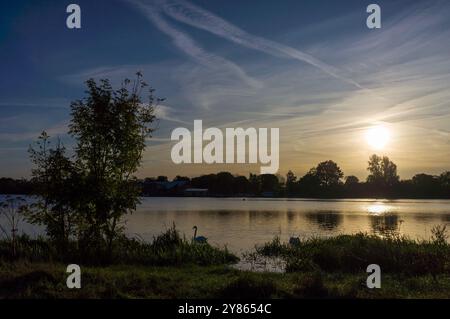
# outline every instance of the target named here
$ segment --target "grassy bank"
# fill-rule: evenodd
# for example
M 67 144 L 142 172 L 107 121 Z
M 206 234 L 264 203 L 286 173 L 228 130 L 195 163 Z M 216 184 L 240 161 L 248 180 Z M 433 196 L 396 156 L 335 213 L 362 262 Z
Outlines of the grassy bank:
M 351 235 L 341 235 L 330 238 L 312 238 L 290 244 L 281 242 L 277 237 L 270 242 L 256 248 L 256 252 L 250 254 L 249 258 L 256 259 L 260 256 L 282 258 L 285 262 L 287 272 L 309 272 L 313 271 L 331 273 L 357 273 L 364 272 L 369 264 L 379 264 L 384 273 L 408 276 L 413 276 L 450 274 L 450 246 L 447 241 L 446 227 L 435 227 L 433 231 L 433 236 L 431 240 L 425 241 L 414 240 L 404 236 L 395 235 L 384 237 L 362 233 Z
M 113 248 L 110 252 L 106 247 L 96 246 L 91 249 L 81 246 L 75 241 L 70 242 L 68 247 L 63 251 L 57 251 L 56 244 L 43 237 L 32 239 L 24 235 L 16 238 L 14 252 L 10 240 L 0 240 L 0 261 L 23 261 L 35 263 L 50 262 L 76 263 L 92 266 L 107 266 L 117 264 L 154 266 L 212 265 L 234 263 L 240 260 L 225 247 L 215 247 L 208 244 L 200 244 L 181 236 L 178 230 L 173 226 L 159 235 L 154 237 L 152 241 L 148 242 L 135 238 L 122 237 L 114 241 Z
M 166 267 L 117 265 L 105 267 L 86 267 L 82 265 L 81 289 L 68 289 L 65 284 L 66 278 L 66 265 L 49 263 L 0 263 L 0 298 L 449 298 L 450 286 L 450 275 L 439 275 L 435 278 L 429 275 L 411 277 L 388 274 L 382 275 L 382 289 L 369 289 L 365 286 L 366 274 L 336 274 L 311 272 L 278 274 L 280 273 L 254 273 L 241 271 L 225 266 L 202 266 Z
M 52 249 L 51 244 L 44 239 L 33 240 L 24 238 L 18 240 L 16 257 L 10 256 L 10 242 L 0 241 L 0 298 L 450 298 L 450 246 L 447 242 L 444 228 L 436 229 L 433 239 L 429 241 L 419 241 L 397 236 L 382 238 L 365 234 L 342 235 L 326 239 L 310 239 L 289 244 L 282 242 L 277 238 L 257 249 L 246 257 L 252 259 L 276 257 L 285 260 L 286 273 L 251 272 L 234 269 L 229 265 L 239 259 L 224 248 L 213 247 L 207 244 L 197 244 L 180 236 L 173 227 L 149 243 L 133 240 L 126 240 L 116 246 L 112 262 L 103 265 L 91 261 L 79 262 L 76 255 L 58 256 Z M 66 286 L 66 267 L 68 263 L 78 263 L 82 270 L 81 280 L 83 288 L 70 290 Z M 366 285 L 366 266 L 373 263 L 379 264 L 382 270 L 381 289 L 368 289 Z

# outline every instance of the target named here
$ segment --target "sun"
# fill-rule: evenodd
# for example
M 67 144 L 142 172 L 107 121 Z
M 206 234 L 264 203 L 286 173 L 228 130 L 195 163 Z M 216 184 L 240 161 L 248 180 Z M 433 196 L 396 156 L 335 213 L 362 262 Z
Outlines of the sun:
M 378 150 L 380 150 L 384 148 L 389 141 L 390 139 L 390 133 L 388 129 L 384 126 L 380 125 L 378 126 L 371 127 L 367 130 L 366 134 L 366 138 L 367 142 L 371 148 Z

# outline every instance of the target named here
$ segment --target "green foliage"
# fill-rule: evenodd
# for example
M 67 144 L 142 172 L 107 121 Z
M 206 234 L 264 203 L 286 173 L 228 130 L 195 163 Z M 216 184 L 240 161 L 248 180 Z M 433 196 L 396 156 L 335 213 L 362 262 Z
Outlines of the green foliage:
M 269 278 L 266 278 L 262 276 L 256 276 L 246 273 L 234 280 L 229 283 L 220 293 L 220 297 L 226 299 L 267 299 L 271 298 L 276 297 L 277 292 L 277 288 L 275 282 Z
M 382 289 L 367 289 L 365 282 L 368 273 L 350 274 L 332 274 L 313 272 L 280 274 L 267 272 L 255 273 L 240 271 L 223 265 L 215 266 L 156 267 L 129 265 L 111 265 L 107 267 L 83 266 L 82 289 L 66 289 L 66 264 L 17 262 L 12 264 L 5 264 L 0 261 L 0 298 L 84 298 L 167 298 L 171 299 L 214 298 L 337 298 L 450 298 L 450 275 L 440 275 L 437 280 L 428 275 L 407 277 L 401 275 L 383 274 Z
M 26 216 L 29 222 L 45 226 L 48 235 L 57 245 L 60 251 L 66 251 L 71 239 L 76 238 L 83 249 L 97 251 L 106 247 L 111 253 L 113 242 L 121 236 L 122 228 L 120 222 L 124 215 L 133 211 L 139 202 L 140 189 L 134 175 L 140 164 L 146 141 L 153 131 L 152 124 L 155 120 L 154 105 L 163 100 L 153 97 L 153 89 L 149 89 L 149 102 L 144 104 L 141 100 L 142 91 L 148 85 L 142 80 L 142 76 L 138 71 L 136 81 L 124 80 L 119 89 L 113 89 L 108 80 L 100 80 L 98 84 L 93 78 L 87 81 L 87 97 L 71 104 L 72 115 L 69 132 L 76 142 L 73 159 L 69 159 L 65 154 L 65 148 L 58 142 L 56 148 L 51 148 L 48 133 L 43 132 L 35 146 L 30 148 L 30 157 L 35 166 L 32 172 L 34 182 L 37 186 L 35 194 L 38 195 L 38 202 L 32 206 Z
M 204 266 L 209 265 L 234 263 L 240 260 L 236 256 L 229 252 L 226 247 L 222 249 L 206 244 L 198 244 L 181 237 L 174 225 L 161 234 L 153 238 L 153 241 L 149 243 L 136 239 L 132 239 L 122 236 L 114 240 L 114 249 L 109 252 L 109 247 L 105 244 L 97 250 L 93 251 L 87 251 L 78 245 L 76 241 L 69 241 L 67 251 L 62 253 L 58 251 L 52 242 L 42 237 L 35 239 L 31 239 L 25 235 L 17 237 L 17 251 L 15 259 L 33 262 L 44 262 L 53 261 L 68 262 L 76 260 L 80 263 L 93 265 L 108 264 L 128 264 L 141 265 L 180 266 L 190 264 L 200 265 Z M 4 240 L 0 240 L 0 260 L 12 260 L 10 245 L 9 241 Z
M 438 245 L 446 246 L 448 238 L 446 225 L 435 225 L 431 230 L 432 236 L 432 242 Z
M 99 84 L 92 79 L 86 82 L 88 89 L 86 98 L 72 103 L 72 119 L 69 133 L 78 141 L 75 149 L 76 157 L 76 165 L 80 173 L 81 184 L 77 211 L 83 216 L 84 223 L 81 234 L 81 242 L 87 245 L 98 244 L 104 239 L 110 247 L 113 241 L 120 233 L 121 229 L 119 225 L 121 217 L 135 209 L 138 202 L 139 191 L 134 174 L 139 167 L 145 145 L 146 138 L 150 136 L 152 131 L 151 125 L 155 119 L 154 112 L 155 99 L 151 90 L 148 104 L 142 103 L 140 96 L 142 89 L 147 86 L 139 72 L 137 78 L 130 86 L 131 81 L 125 80 L 120 89 L 114 90 L 108 80 L 100 80 Z
M 330 296 L 330 290 L 326 287 L 324 282 L 323 277 L 319 272 L 312 272 L 305 276 L 298 282 L 293 291 L 296 296 L 307 298 L 326 298 Z
M 258 249 L 259 254 L 282 257 L 288 260 L 288 273 L 253 272 L 239 271 L 223 264 L 238 260 L 224 249 L 215 248 L 205 244 L 196 244 L 181 237 L 174 225 L 148 243 L 123 238 L 115 244 L 113 263 L 106 266 L 95 265 L 98 260 L 93 258 L 79 261 L 83 268 L 83 289 L 68 290 L 65 285 L 67 263 L 79 256 L 61 256 L 45 238 L 31 239 L 23 235 L 18 238 L 18 258 L 11 262 L 7 255 L 10 251 L 9 241 L 0 240 L 0 298 L 239 298 L 449 298 L 450 285 L 449 254 L 448 244 L 443 245 L 439 238 L 445 237 L 445 231 L 441 226 L 431 242 L 415 242 L 402 237 L 381 238 L 364 234 L 344 235 L 326 239 L 308 239 L 295 246 L 282 243 L 278 238 Z M 365 282 L 367 275 L 365 267 L 370 263 L 382 264 L 383 278 L 382 289 L 367 289 Z
M 23 212 L 27 210 L 27 207 L 25 199 L 19 196 L 7 196 L 0 203 L 0 221 L 4 220 L 4 225 L 0 224 L 0 238 L 5 236 L 6 242 L 10 242 L 10 253 L 14 258 L 17 253 L 17 243 L 16 236 L 17 238 L 18 227 L 22 219 Z
M 226 247 L 222 249 L 207 244 L 199 244 L 181 237 L 174 225 L 163 233 L 153 239 L 152 243 L 147 243 L 134 239 L 125 239 L 118 243 L 116 258 L 125 263 L 135 263 L 151 265 L 170 265 L 174 266 L 178 265 L 189 264 L 205 265 L 234 263 L 239 260 L 236 256 L 229 252 Z
M 439 227 L 434 230 L 434 237 L 432 241 L 418 241 L 400 236 L 390 236 L 383 238 L 373 235 L 369 235 L 362 233 L 354 235 L 341 235 L 325 239 L 313 238 L 301 241 L 299 245 L 291 245 L 281 242 L 277 237 L 272 241 L 256 249 L 257 253 L 262 256 L 280 257 L 286 260 L 286 271 L 290 272 L 307 271 L 317 271 L 354 273 L 363 272 L 369 264 L 374 263 L 381 265 L 384 273 L 391 273 L 411 275 L 421 275 L 430 274 L 434 276 L 444 273 L 450 274 L 450 246 L 446 241 L 445 228 Z
M 73 206 L 74 200 L 74 189 L 73 184 L 78 182 L 76 180 L 77 174 L 74 165 L 66 155 L 64 146 L 58 141 L 56 148 L 51 148 L 48 134 L 44 131 L 39 137 L 34 148 L 30 147 L 29 151 L 32 163 L 36 166 L 32 169 L 33 183 L 37 186 L 34 192 L 37 196 L 36 201 L 28 207 L 24 214 L 28 222 L 44 226 L 47 234 L 54 242 L 60 251 L 64 251 L 67 247 L 70 237 L 75 234 L 75 225 L 77 217 L 76 212 Z

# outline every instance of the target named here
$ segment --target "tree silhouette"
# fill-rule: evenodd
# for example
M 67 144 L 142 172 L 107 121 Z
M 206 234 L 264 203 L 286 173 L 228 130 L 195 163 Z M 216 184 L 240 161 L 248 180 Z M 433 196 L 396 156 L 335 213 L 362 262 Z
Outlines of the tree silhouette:
M 69 133 L 76 141 L 76 165 L 82 177 L 82 198 L 79 211 L 84 217 L 85 223 L 83 234 L 88 243 L 102 243 L 105 239 L 110 252 L 113 241 L 118 235 L 120 231 L 119 222 L 122 216 L 134 209 L 139 201 L 138 197 L 140 192 L 137 186 L 136 179 L 133 175 L 137 170 L 140 164 L 147 137 L 151 136 L 153 129 L 150 125 L 155 121 L 154 110 L 154 104 L 161 100 L 153 97 L 153 89 L 149 89 L 149 103 L 143 103 L 141 99 L 142 90 L 148 86 L 142 79 L 142 74 L 138 71 L 136 79 L 132 81 L 125 79 L 119 89 L 113 89 L 108 80 L 100 80 L 98 84 L 93 78 L 87 81 L 87 97 L 82 100 L 77 100 L 71 104 L 72 116 Z
M 235 178 L 234 176 L 233 188 L 233 192 L 237 194 L 247 194 L 251 192 L 250 186 L 250 182 L 248 180 L 245 176 L 236 176 Z
M 34 195 L 37 195 L 37 200 L 25 212 L 26 219 L 31 223 L 45 226 L 47 235 L 55 242 L 57 250 L 62 251 L 66 250 L 70 237 L 75 234 L 75 223 L 77 219 L 75 208 L 76 202 L 74 197 L 77 174 L 74 163 L 65 155 L 66 150 L 59 141 L 55 148 L 51 147 L 49 134 L 42 132 L 34 146 L 30 146 L 29 151 L 32 163 L 36 166 L 32 170 L 32 182 L 37 185 L 34 191 Z
M 279 191 L 280 188 L 279 181 L 276 175 L 270 174 L 262 174 L 261 176 L 260 174 L 261 186 L 261 191 L 264 192 L 271 192 L 275 193 Z
M 72 161 L 66 156 L 64 147 L 59 143 L 55 149 L 49 149 L 48 135 L 44 132 L 39 138 L 36 149 L 30 148 L 31 159 L 35 167 L 32 172 L 35 183 L 38 185 L 36 193 L 41 199 L 36 210 L 31 210 L 28 217 L 32 222 L 45 225 L 48 234 L 56 241 L 65 244 L 74 231 L 73 225 L 76 221 L 76 235 L 78 236 L 80 248 L 85 249 L 93 248 L 99 250 L 105 247 L 110 254 L 114 239 L 120 235 L 122 229 L 119 225 L 122 216 L 135 208 L 139 201 L 140 189 L 134 174 L 140 165 L 146 139 L 150 136 L 153 130 L 151 126 L 155 119 L 153 106 L 162 100 L 153 98 L 153 90 L 149 89 L 149 103 L 143 103 L 141 99 L 142 90 L 148 85 L 142 80 L 142 76 L 138 71 L 136 81 L 124 80 L 119 89 L 113 89 L 108 80 L 100 80 L 98 84 L 93 78 L 87 81 L 87 95 L 84 99 L 71 102 L 71 118 L 69 134 L 74 138 L 76 144 Z
M 351 175 L 349 176 L 347 176 L 345 180 L 345 186 L 354 186 L 358 184 L 359 183 L 359 179 L 355 176 Z
M 256 195 L 259 195 L 261 191 L 261 181 L 259 176 L 255 174 L 250 173 L 249 176 L 249 180 L 251 192 Z
M 439 181 L 441 186 L 449 191 L 450 191 L 450 171 L 445 171 L 447 172 L 443 172 L 439 177 Z
M 391 187 L 398 183 L 399 177 L 397 174 L 397 166 L 386 156 L 381 157 L 377 155 L 373 154 L 369 159 L 368 165 L 368 169 L 370 173 L 367 178 L 367 182 L 375 185 L 381 187 Z
M 330 160 L 319 163 L 315 169 L 314 174 L 317 176 L 320 186 L 326 188 L 330 188 L 331 186 L 335 186 L 341 183 L 341 179 L 344 175 L 338 165 L 332 160 Z
M 224 195 L 230 195 L 234 192 L 233 191 L 234 178 L 232 174 L 228 172 L 220 172 L 215 176 L 213 186 L 212 184 L 211 191 L 217 194 Z
M 291 170 L 289 170 L 286 176 L 286 189 L 287 195 L 291 195 L 294 194 L 295 190 L 295 186 L 296 184 L 297 178 Z

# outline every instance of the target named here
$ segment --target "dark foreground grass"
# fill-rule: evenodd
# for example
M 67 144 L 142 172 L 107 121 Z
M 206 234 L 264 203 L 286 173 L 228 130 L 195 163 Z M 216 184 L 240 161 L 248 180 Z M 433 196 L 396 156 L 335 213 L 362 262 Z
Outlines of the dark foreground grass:
M 8 242 L 0 242 L 0 298 L 298 298 L 450 298 L 450 246 L 446 241 L 444 230 L 431 241 L 417 241 L 397 236 L 382 238 L 365 234 L 343 235 L 326 239 L 311 239 L 298 242 L 294 245 L 283 243 L 277 238 L 256 250 L 251 257 L 276 257 L 286 260 L 286 273 L 251 272 L 234 269 L 228 264 L 238 261 L 237 257 L 223 249 L 204 244 L 196 244 L 179 236 L 175 228 L 171 228 L 148 244 L 134 239 L 116 243 L 113 261 L 108 264 L 98 264 L 88 260 L 84 262 L 69 254 L 61 258 L 54 252 L 50 243 L 43 239 L 35 240 L 20 238 L 17 247 L 17 254 L 13 259 L 8 253 L 10 246 Z M 82 266 L 81 289 L 68 289 L 66 285 L 66 265 L 74 262 Z M 366 285 L 367 274 L 366 269 L 369 264 L 378 264 L 382 268 L 381 289 L 369 289 Z
M 6 240 L 0 240 L 0 261 L 15 261 L 19 260 L 33 263 L 40 262 L 55 262 L 83 264 L 93 266 L 118 264 L 137 265 L 166 266 L 197 265 L 201 266 L 234 263 L 240 259 L 225 248 L 215 247 L 206 243 L 202 244 L 196 243 L 181 236 L 178 230 L 173 226 L 154 238 L 150 243 L 134 238 L 128 238 L 124 237 L 117 239 L 114 243 L 112 252 L 100 249 L 90 250 L 79 247 L 75 241 L 71 242 L 67 250 L 62 252 L 55 249 L 56 245 L 45 238 L 32 239 L 26 236 L 17 237 L 14 257 L 12 253 L 11 242 Z
M 429 275 L 407 277 L 388 274 L 382 276 L 382 289 L 368 289 L 365 284 L 366 274 L 337 274 L 310 272 L 298 273 L 256 273 L 240 271 L 226 266 L 201 266 L 167 267 L 118 265 L 103 267 L 82 266 L 81 289 L 67 289 L 66 284 L 66 265 L 49 263 L 0 263 L 0 298 L 183 298 L 351 298 L 450 298 L 450 275 L 440 275 L 435 278 Z
M 403 236 L 390 236 L 383 238 L 378 236 L 361 233 L 353 235 L 341 235 L 326 239 L 314 238 L 301 241 L 294 244 L 283 243 L 277 238 L 270 242 L 256 248 L 256 255 L 281 258 L 286 261 L 286 272 L 309 272 L 313 271 L 331 273 L 359 273 L 364 272 L 369 264 L 379 264 L 383 273 L 410 276 L 422 276 L 427 275 L 436 276 L 444 274 L 450 275 L 450 246 L 445 239 L 445 228 L 441 228 L 441 233 L 437 232 L 437 236 L 429 241 L 421 241 L 413 240 Z

